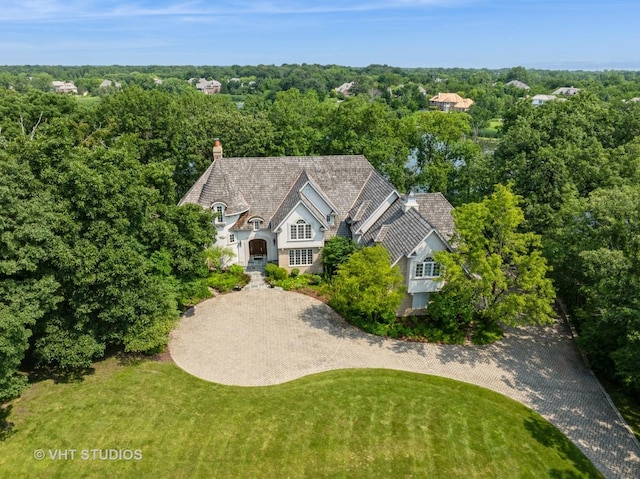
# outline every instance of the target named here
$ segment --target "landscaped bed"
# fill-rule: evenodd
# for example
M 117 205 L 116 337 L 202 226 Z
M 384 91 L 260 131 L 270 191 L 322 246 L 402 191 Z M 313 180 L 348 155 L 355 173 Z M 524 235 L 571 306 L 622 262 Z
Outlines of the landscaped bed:
M 7 419 L 14 426 L 0 437 L 0 469 L 3 477 L 150 477 L 159 478 L 296 477 L 363 477 L 488 478 L 601 477 L 580 451 L 551 424 L 521 404 L 485 389 L 442 378 L 389 370 L 344 370 L 319 374 L 277 386 L 254 388 L 230 387 L 204 382 L 181 371 L 173 363 L 148 361 L 120 366 L 114 357 L 96 365 L 95 373 L 79 383 L 55 384 L 50 380 L 36 383 L 12 404 Z M 82 458 L 82 450 L 115 450 L 127 457 L 123 451 L 140 451 L 131 459 L 107 459 Z M 50 458 L 59 451 L 67 451 L 66 458 Z M 68 451 L 75 449 L 75 458 L 71 460 Z M 43 451 L 44 459 L 35 458 Z

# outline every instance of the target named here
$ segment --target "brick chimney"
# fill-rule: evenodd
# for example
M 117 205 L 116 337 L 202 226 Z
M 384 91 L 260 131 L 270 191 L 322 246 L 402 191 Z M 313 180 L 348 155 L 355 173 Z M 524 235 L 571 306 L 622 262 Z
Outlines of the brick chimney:
M 216 137 L 213 149 L 213 159 L 214 161 L 223 157 L 223 149 L 221 145 L 220 140 Z

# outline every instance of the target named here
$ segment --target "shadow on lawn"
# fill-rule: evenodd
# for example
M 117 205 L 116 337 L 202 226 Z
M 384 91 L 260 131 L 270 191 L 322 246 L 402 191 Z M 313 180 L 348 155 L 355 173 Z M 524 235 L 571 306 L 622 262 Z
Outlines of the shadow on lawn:
M 95 368 L 91 367 L 72 368 L 66 369 L 51 367 L 40 367 L 30 371 L 28 376 L 30 384 L 46 380 L 53 380 L 55 384 L 66 383 L 72 383 L 81 382 L 84 380 L 84 376 L 95 374 Z
M 319 304 L 308 307 L 300 317 L 302 321 L 331 335 L 356 342 L 366 341 L 368 345 L 402 354 L 418 354 L 428 359 L 436 375 L 441 369 L 446 377 L 463 380 L 504 394 L 530 407 L 557 427 L 608 477 L 640 477 L 640 446 L 612 406 L 595 377 L 582 361 L 566 326 L 561 322 L 545 327 L 506 328 L 504 339 L 485 346 L 427 344 L 392 340 L 368 334 L 350 325 L 329 307 Z M 533 436 L 566 454 L 571 452 L 557 439 L 550 443 L 545 438 L 548 430 L 532 421 L 528 427 Z M 550 471 L 551 477 L 566 478 L 575 477 L 571 471 Z M 570 458 L 583 471 L 586 460 L 572 452 Z
M 541 327 L 507 328 L 505 338 L 491 345 L 477 347 L 443 346 L 436 358 L 443 365 L 459 365 L 473 371 L 476 379 L 470 382 L 502 393 L 530 407 L 551 422 L 582 450 L 599 470 L 609 477 L 640 477 L 640 448 L 613 407 L 591 371 L 584 365 L 564 323 L 559 322 L 551 326 Z M 561 447 L 558 441 L 553 442 L 544 436 L 551 430 L 531 422 L 526 425 L 535 438 L 549 447 Z M 561 470 L 556 477 L 569 477 Z M 581 460 L 571 455 L 578 466 Z
M 3 441 L 9 437 L 14 433 L 14 424 L 8 420 L 12 409 L 12 405 L 7 405 L 3 406 L 0 406 L 0 441 Z
M 589 460 L 579 452 L 576 446 L 564 436 L 561 432 L 546 421 L 532 415 L 524 420 L 525 429 L 530 433 L 532 438 L 546 448 L 554 449 L 562 459 L 573 463 L 575 467 L 581 474 L 572 471 L 555 469 L 548 470 L 551 478 L 580 478 L 592 476 L 592 466 Z

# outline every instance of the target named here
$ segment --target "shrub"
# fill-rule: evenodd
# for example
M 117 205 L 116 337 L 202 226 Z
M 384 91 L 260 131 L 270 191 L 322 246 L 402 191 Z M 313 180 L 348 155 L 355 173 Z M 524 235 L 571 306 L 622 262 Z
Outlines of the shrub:
M 324 273 L 328 279 L 335 274 L 339 265 L 347 261 L 352 254 L 360 248 L 353 240 L 340 236 L 335 236 L 326 242 L 322 250 L 322 257 Z
M 453 283 L 446 283 L 440 292 L 432 295 L 432 300 L 428 309 L 428 314 L 446 329 L 452 332 L 456 330 L 466 331 L 474 316 L 474 303 L 477 301 L 474 292 L 467 283 L 462 281 Z
M 353 322 L 390 323 L 395 320 L 395 313 L 404 295 L 404 279 L 398 268 L 391 266 L 389 252 L 380 245 L 366 247 L 352 254 L 346 262 L 342 263 L 332 281 L 329 304 L 346 319 Z
M 268 263 L 265 267 L 265 275 L 269 278 L 273 278 L 278 267 L 277 265 L 272 263 Z
M 474 344 L 488 344 L 500 340 L 504 335 L 503 331 L 498 324 L 494 323 L 488 323 L 484 324 L 480 323 L 473 335 L 472 340 Z
M 227 247 L 223 247 L 218 245 L 215 245 L 210 247 L 205 250 L 205 257 L 207 265 L 210 271 L 219 271 L 230 261 L 235 257 L 235 253 L 231 249 Z
M 267 281 L 274 286 L 276 282 L 284 280 L 288 278 L 289 274 L 285 268 L 279 267 L 274 264 L 270 263 L 265 266 L 265 276 L 267 277 Z M 276 286 L 280 286 L 279 284 Z
M 241 275 L 244 273 L 244 269 L 240 265 L 234 264 L 235 265 L 231 265 L 228 272 L 234 275 Z
M 179 306 L 181 310 L 185 310 L 203 300 L 211 297 L 211 294 L 207 287 L 208 280 L 204 279 L 198 279 L 182 283 L 179 288 L 177 297 Z
M 237 265 L 232 265 L 227 272 L 215 272 L 211 274 L 207 280 L 207 285 L 221 292 L 227 292 L 233 289 L 242 287 L 248 283 L 249 279 L 248 275 L 245 274 L 241 266 Z
M 299 277 L 298 276 L 300 272 L 298 268 L 293 268 L 290 273 L 290 276 L 293 278 Z

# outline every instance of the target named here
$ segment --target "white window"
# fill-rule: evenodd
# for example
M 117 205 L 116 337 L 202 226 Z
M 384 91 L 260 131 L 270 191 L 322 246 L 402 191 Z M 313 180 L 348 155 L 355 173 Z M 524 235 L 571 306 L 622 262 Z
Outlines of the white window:
M 309 265 L 313 265 L 313 254 L 312 249 L 294 249 L 289 251 L 289 266 Z
M 440 264 L 436 263 L 432 257 L 428 257 L 422 262 L 416 264 L 415 271 L 415 278 L 421 278 L 440 277 Z
M 256 231 L 260 229 L 260 224 L 261 226 L 262 221 L 258 219 L 255 219 L 251 221 L 252 223 L 253 230 Z
M 218 204 L 213 206 L 214 211 L 216 215 L 215 222 L 215 223 L 219 224 L 223 224 L 224 222 L 224 205 Z
M 303 240 L 312 238 L 312 232 L 311 225 L 306 223 L 303 219 L 299 219 L 295 224 L 290 225 L 290 240 Z
M 235 235 L 233 234 L 229 234 L 228 242 L 231 244 L 235 243 L 236 241 Z

